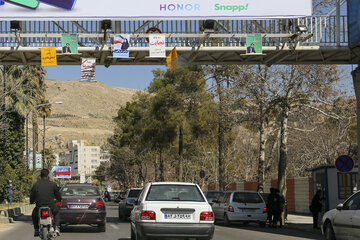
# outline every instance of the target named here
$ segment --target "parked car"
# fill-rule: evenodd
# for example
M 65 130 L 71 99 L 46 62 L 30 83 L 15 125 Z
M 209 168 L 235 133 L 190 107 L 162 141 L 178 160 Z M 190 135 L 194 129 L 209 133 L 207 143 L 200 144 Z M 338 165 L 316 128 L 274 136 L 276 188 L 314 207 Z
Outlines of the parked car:
M 360 192 L 357 192 L 348 198 L 343 204 L 339 204 L 336 208 L 325 213 L 322 219 L 322 224 L 321 228 L 323 234 L 327 240 L 335 240 L 347 239 L 351 240 L 360 239 Z
M 59 206 L 60 222 L 62 226 L 69 225 L 83 224 L 87 224 L 91 225 L 96 224 L 100 232 L 106 232 L 106 209 L 105 204 L 101 196 L 100 192 L 96 186 L 92 184 L 67 184 L 60 190 L 62 197 L 62 201 L 57 203 L 58 208 Z
M 116 197 L 115 196 L 114 202 L 119 203 L 124 197 L 126 192 L 119 192 Z
M 127 190 L 123 198 L 120 200 L 119 205 L 118 212 L 119 220 L 124 220 L 128 219 L 133 208 L 135 203 L 137 200 L 142 190 L 142 188 L 132 188 Z
M 223 193 L 223 191 L 213 190 L 208 190 L 210 191 L 205 191 L 204 194 L 207 199 L 208 203 L 211 205 L 213 204 L 213 201 L 218 199 Z
M 212 206 L 213 211 L 215 215 L 215 220 L 222 220 L 225 226 L 229 225 L 233 222 L 241 222 L 246 225 L 251 222 L 259 223 L 260 227 L 265 227 L 267 219 L 266 204 L 264 200 L 261 195 L 257 192 L 251 191 L 225 191 L 223 195 L 216 200 Z
M 156 239 L 167 238 L 194 238 L 204 240 L 208 240 L 212 239 L 214 232 L 214 217 L 211 207 L 197 184 L 187 183 L 156 182 L 147 184 L 141 194 L 131 214 L 131 240 L 152 238 Z

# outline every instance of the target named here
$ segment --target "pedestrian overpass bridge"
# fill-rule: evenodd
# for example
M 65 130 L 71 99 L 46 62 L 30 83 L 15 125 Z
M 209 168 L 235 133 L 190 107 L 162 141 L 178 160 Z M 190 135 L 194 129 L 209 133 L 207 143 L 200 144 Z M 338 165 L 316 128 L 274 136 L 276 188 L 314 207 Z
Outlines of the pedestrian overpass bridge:
M 292 19 L 252 20 L 222 20 L 216 21 L 212 29 L 204 29 L 204 21 L 193 20 L 133 21 L 113 21 L 111 29 L 103 30 L 103 25 L 101 21 L 25 21 L 19 22 L 19 28 L 11 28 L 11 21 L 0 21 L 0 65 L 41 65 L 40 47 L 57 46 L 57 59 L 59 65 L 80 65 L 82 57 L 97 58 L 97 64 L 108 67 L 112 65 L 159 65 L 166 64 L 166 58 L 149 58 L 148 28 L 158 28 L 166 37 L 166 50 L 168 54 L 175 45 L 178 52 L 180 61 L 189 64 L 265 64 L 269 65 L 278 64 L 356 64 L 360 63 L 360 50 L 348 48 L 348 16 L 330 16 L 326 15 Z M 130 58 L 112 58 L 112 45 L 114 33 L 130 35 L 131 41 Z M 78 54 L 61 54 L 61 37 L 62 33 L 76 33 L 78 37 Z M 256 33 L 263 34 L 263 54 L 246 54 L 246 35 Z M 298 31 L 298 25 L 307 27 L 307 31 Z

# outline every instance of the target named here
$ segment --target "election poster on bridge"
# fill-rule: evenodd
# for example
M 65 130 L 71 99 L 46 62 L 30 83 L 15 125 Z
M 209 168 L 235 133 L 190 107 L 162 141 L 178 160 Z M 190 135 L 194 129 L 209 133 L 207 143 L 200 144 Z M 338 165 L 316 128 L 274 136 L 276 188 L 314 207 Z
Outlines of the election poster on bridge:
M 59 19 L 63 20 L 88 19 L 99 20 L 103 19 L 122 20 L 145 19 L 204 19 L 258 19 L 303 17 L 312 15 L 312 0 L 230 0 L 170 0 L 134 0 L 130 1 L 108 0 L 14 0 L 4 0 L 5 4 L 0 5 L 0 20 L 37 20 L 41 19 L 46 20 Z

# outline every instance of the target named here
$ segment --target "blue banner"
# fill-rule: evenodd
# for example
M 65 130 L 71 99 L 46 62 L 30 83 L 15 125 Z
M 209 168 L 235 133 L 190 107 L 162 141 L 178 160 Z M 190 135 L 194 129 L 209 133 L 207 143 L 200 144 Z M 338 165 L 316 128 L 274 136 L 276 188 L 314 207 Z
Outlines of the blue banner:
M 349 31 L 348 36 L 349 34 L 349 48 L 353 48 L 360 45 L 360 0 L 348 0 L 348 25 Z

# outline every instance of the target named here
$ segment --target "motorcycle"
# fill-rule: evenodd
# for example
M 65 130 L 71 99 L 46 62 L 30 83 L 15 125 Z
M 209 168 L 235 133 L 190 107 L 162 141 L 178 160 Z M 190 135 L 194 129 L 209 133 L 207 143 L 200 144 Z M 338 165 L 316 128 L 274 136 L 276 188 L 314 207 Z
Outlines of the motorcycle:
M 42 240 L 54 240 L 57 236 L 57 234 L 53 226 L 53 218 L 51 208 L 47 207 L 40 207 L 39 210 L 39 235 L 41 239 Z

